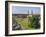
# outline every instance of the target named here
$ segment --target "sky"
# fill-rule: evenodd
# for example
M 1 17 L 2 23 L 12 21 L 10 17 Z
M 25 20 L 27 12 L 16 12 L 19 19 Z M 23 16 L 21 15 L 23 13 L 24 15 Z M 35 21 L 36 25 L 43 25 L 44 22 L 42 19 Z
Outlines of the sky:
M 18 6 L 12 6 L 12 14 L 28 14 L 28 10 L 30 15 L 32 10 L 33 12 L 33 14 L 40 14 L 40 7 L 24 7 L 20 6 L 22 7 Z

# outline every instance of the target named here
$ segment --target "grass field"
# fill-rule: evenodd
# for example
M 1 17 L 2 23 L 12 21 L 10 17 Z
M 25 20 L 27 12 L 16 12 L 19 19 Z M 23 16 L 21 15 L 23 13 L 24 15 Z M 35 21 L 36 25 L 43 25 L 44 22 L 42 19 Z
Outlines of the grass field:
M 28 26 L 32 26 L 33 23 L 31 24 L 31 22 L 29 22 L 29 18 L 16 18 L 15 16 L 13 16 L 14 20 L 16 20 L 18 24 L 20 24 L 22 28 L 22 30 L 31 30 L 31 29 L 35 29 L 35 28 L 32 28 Z M 36 20 L 34 22 L 36 21 Z M 31 20 L 30 20 L 31 21 Z M 35 26 L 35 25 L 34 25 Z
M 16 19 L 19 25 L 20 24 L 24 30 L 28 29 L 32 29 L 28 27 L 29 21 L 28 23 L 28 18 L 16 18 Z

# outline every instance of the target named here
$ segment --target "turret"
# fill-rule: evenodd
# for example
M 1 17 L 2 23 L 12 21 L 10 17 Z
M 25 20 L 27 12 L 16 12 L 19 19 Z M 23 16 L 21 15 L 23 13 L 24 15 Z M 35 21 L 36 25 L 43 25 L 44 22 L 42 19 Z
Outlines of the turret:
M 33 17 L 33 10 L 31 10 L 31 14 Z
M 28 9 L 28 16 L 31 17 L 33 16 L 33 10 L 31 10 L 31 15 Z

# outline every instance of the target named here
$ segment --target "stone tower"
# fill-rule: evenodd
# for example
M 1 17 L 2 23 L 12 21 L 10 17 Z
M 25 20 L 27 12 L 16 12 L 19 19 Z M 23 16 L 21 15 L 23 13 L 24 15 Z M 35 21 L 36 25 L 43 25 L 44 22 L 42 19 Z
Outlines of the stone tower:
M 31 10 L 31 14 L 33 17 L 33 10 Z
M 31 10 L 31 14 L 29 13 L 29 9 L 28 12 L 29 17 L 32 17 L 33 15 L 33 10 Z

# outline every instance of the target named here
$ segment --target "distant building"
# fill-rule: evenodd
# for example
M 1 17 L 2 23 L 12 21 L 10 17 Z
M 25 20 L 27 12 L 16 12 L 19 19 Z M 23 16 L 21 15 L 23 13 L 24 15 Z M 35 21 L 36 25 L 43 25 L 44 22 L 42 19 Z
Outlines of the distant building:
M 31 9 L 31 14 L 29 13 L 29 9 L 28 12 L 28 17 L 32 17 L 33 15 L 33 11 Z

